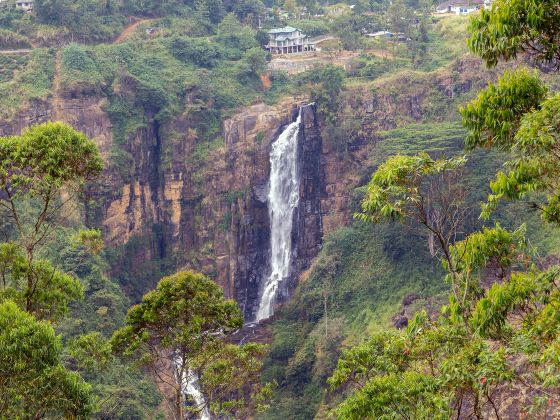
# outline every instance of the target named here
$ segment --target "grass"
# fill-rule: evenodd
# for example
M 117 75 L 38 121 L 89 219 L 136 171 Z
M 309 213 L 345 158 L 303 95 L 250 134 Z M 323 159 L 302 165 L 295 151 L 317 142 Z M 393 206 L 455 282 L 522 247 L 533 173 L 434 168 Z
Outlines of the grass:
M 36 100 L 46 100 L 52 92 L 52 85 L 54 74 L 54 52 L 49 49 L 34 49 L 26 59 L 21 59 L 21 63 L 14 65 L 12 61 L 13 71 L 13 78 L 6 80 L 0 82 L 0 117 L 8 119 L 14 116 L 24 105 Z
M 468 29 L 469 17 L 465 16 L 447 16 L 439 19 L 429 34 L 430 40 L 427 45 L 427 49 L 416 64 L 416 68 L 425 71 L 431 71 L 446 65 L 468 53 L 466 41 L 468 34 Z
M 2 54 L 0 57 L 0 83 L 8 82 L 14 78 L 16 74 L 24 68 L 29 61 L 29 55 L 9 54 Z
M 7 29 L 0 29 L 0 49 L 10 50 L 11 49 L 23 49 L 30 48 L 31 45 L 26 37 L 14 32 Z

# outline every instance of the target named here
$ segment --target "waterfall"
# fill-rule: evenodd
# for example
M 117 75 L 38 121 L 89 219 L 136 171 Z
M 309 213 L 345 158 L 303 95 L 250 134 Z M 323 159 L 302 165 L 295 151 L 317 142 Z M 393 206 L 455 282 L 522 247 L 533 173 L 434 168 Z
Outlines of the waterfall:
M 190 396 L 194 402 L 195 409 L 201 409 L 197 416 L 198 420 L 210 420 L 211 418 L 206 400 L 198 384 L 198 376 L 194 370 L 189 368 L 186 372 L 183 370 L 183 381 L 182 394 Z M 182 360 L 180 356 L 174 357 L 174 362 L 179 371 L 180 370 L 181 360 Z
M 292 239 L 293 213 L 299 202 L 299 178 L 297 164 L 298 137 L 301 123 L 302 113 L 301 107 L 297 120 L 286 127 L 286 128 L 272 145 L 270 156 L 270 169 L 269 190 L 267 199 L 270 221 L 270 249 L 271 253 L 270 260 L 270 271 L 262 287 L 260 300 L 256 318 L 257 322 L 270 317 L 273 313 L 274 304 L 282 282 L 286 280 L 290 274 L 292 251 Z
M 187 375 L 187 381 L 186 386 L 184 392 L 192 397 L 195 403 L 195 407 L 199 408 L 204 407 L 198 415 L 199 420 L 210 420 L 210 414 L 203 394 L 198 385 L 198 377 L 195 372 L 189 369 Z

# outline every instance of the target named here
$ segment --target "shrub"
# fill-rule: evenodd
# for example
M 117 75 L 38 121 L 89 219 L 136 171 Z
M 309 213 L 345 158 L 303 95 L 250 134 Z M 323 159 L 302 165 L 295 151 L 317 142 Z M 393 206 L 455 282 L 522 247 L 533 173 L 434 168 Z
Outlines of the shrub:
M 205 39 L 190 38 L 184 37 L 173 37 L 170 42 L 170 51 L 175 58 L 182 62 L 194 64 L 201 67 L 210 68 L 214 67 L 217 61 L 222 55 L 220 48 L 214 44 L 212 44 Z
M 9 30 L 4 29 L 0 29 L 0 48 L 5 49 L 24 49 L 32 47 L 27 38 Z

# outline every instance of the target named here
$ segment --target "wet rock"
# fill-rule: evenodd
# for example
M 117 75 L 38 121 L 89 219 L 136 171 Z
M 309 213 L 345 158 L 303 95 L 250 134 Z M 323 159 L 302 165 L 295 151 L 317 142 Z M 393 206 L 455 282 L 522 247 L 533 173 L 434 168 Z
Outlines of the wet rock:
M 410 293 L 404 297 L 402 303 L 404 306 L 408 306 L 410 305 L 417 300 L 420 299 L 420 295 L 416 293 Z
M 408 325 L 409 320 L 406 316 L 402 315 L 398 315 L 393 318 L 393 325 L 398 329 L 403 329 L 407 327 Z

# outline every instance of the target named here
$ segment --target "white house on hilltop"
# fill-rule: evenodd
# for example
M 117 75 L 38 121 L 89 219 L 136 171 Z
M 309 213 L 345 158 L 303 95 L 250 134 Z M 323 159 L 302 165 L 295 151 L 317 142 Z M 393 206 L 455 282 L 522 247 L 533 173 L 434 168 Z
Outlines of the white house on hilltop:
M 28 11 L 33 9 L 33 0 L 17 0 L 16 3 L 16 8 Z
M 488 0 L 448 0 L 438 5 L 436 9 L 436 13 L 454 13 L 458 15 L 462 15 L 471 13 L 481 9 L 484 7 L 489 7 L 490 1 Z
M 274 54 L 288 54 L 315 50 L 315 45 L 310 41 L 310 37 L 304 34 L 298 29 L 288 26 L 287 27 L 274 29 L 268 31 L 269 37 L 269 42 L 266 46 L 266 50 Z

